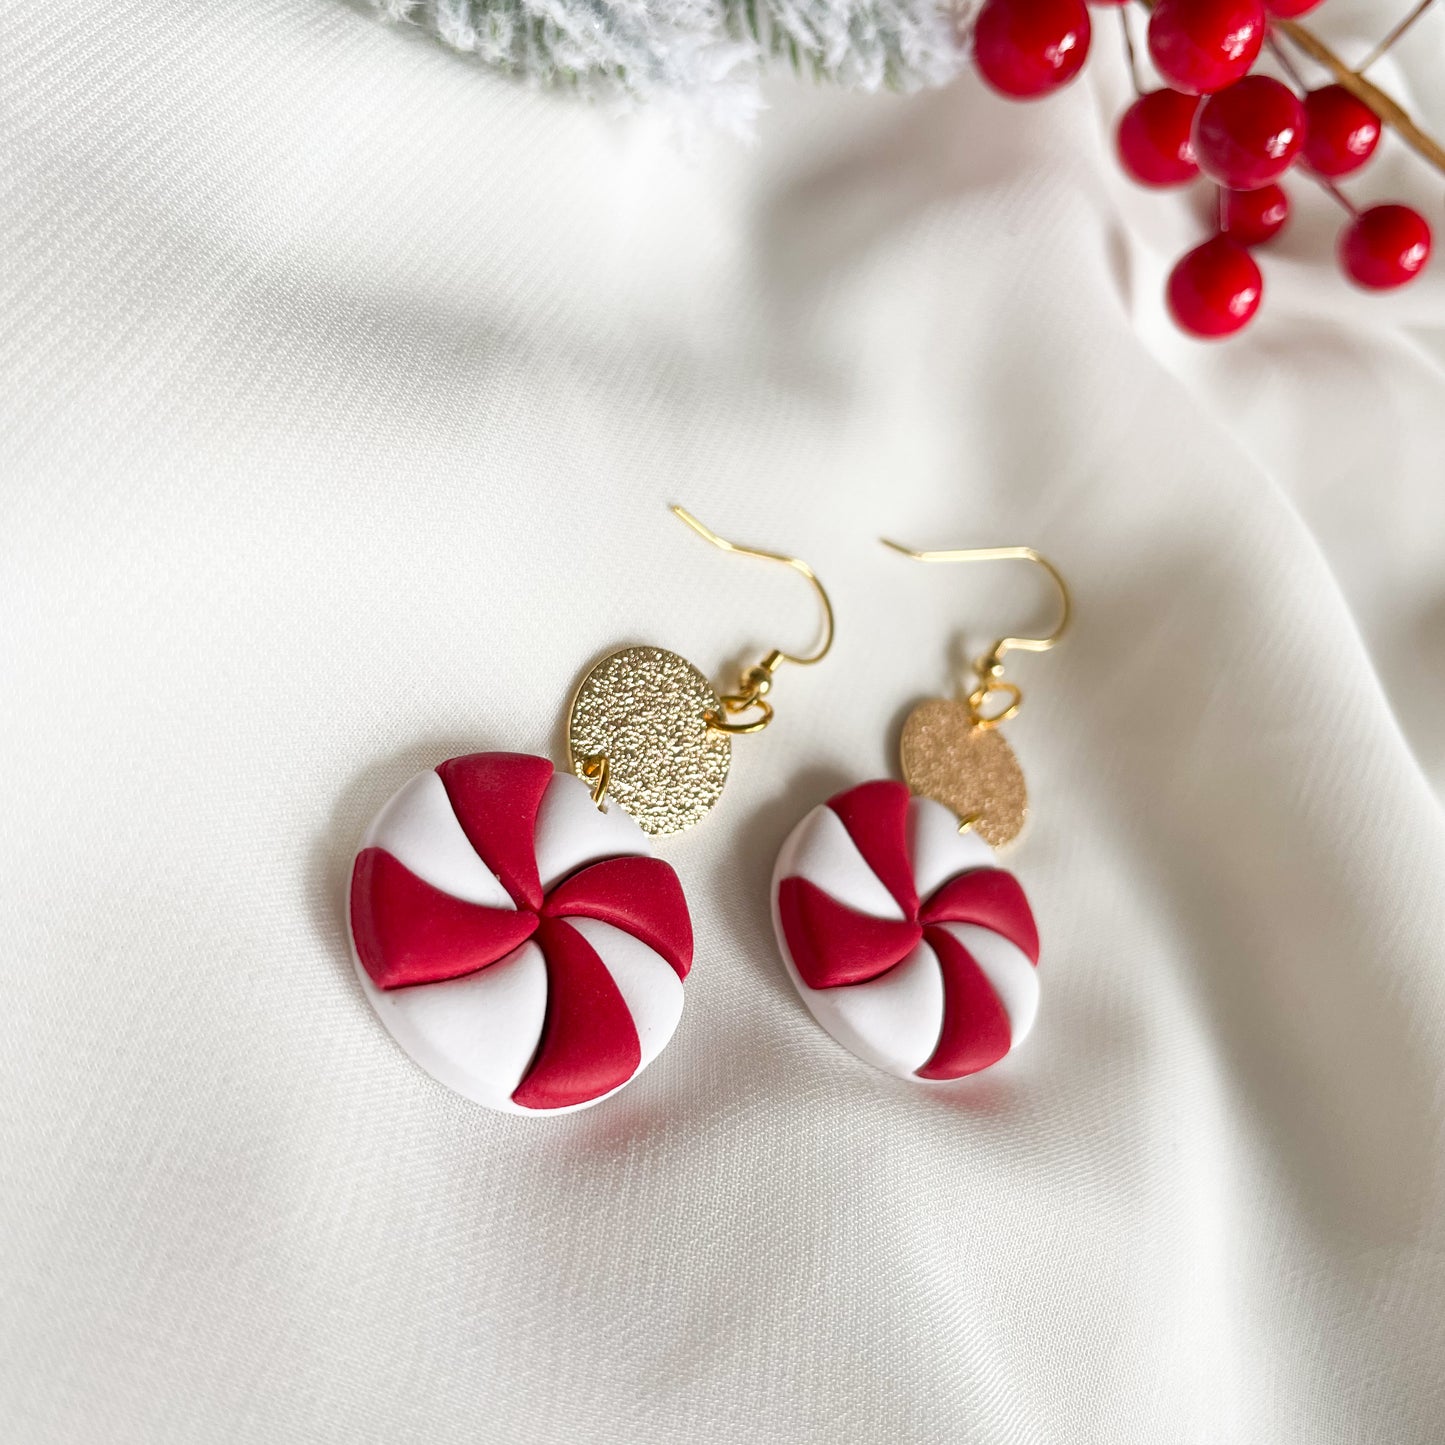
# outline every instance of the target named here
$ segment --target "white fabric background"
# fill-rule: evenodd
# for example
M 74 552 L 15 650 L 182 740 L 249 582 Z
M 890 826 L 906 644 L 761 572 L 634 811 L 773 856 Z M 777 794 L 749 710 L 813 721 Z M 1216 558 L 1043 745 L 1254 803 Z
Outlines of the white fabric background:
M 651 127 L 529 94 L 328 0 L 8 7 L 1 56 L 0 491 L 0 969 L 0 1438 L 17 1442 L 879 1442 L 1438 1442 L 1445 1437 L 1445 838 L 1438 791 L 1445 780 L 1445 268 L 1394 300 L 1356 299 L 1328 266 L 1329 236 L 1303 227 L 1270 262 L 1266 315 L 1237 345 L 1206 351 L 1172 334 L 1158 313 L 1159 274 L 1197 228 L 1182 202 L 1128 191 L 1106 148 L 1123 81 L 1105 11 L 1090 79 L 1044 107 L 1007 107 L 971 83 L 910 101 L 838 96 L 780 82 L 756 148 L 706 142 L 689 158 Z M 338 903 L 351 849 L 371 811 L 414 769 L 474 747 L 556 750 L 568 690 L 598 652 L 631 640 L 673 646 L 718 677 L 757 646 L 805 644 L 813 615 L 797 579 L 712 553 L 666 514 L 676 499 L 725 532 L 810 557 L 838 599 L 839 643 L 827 665 L 779 676 L 777 725 L 742 744 L 719 812 L 665 850 L 691 889 L 700 946 L 679 1037 L 639 1083 L 599 1110 L 543 1124 L 485 1114 L 432 1085 L 383 1035 L 349 973 Z M 891 769 L 891 741 L 910 702 L 947 687 L 950 650 L 1046 611 L 1026 568 L 917 569 L 875 545 L 881 531 L 923 546 L 1028 541 L 1054 556 L 1077 591 L 1078 629 L 1057 653 L 1018 662 L 1029 701 L 1012 731 L 1037 807 L 1015 860 L 1044 930 L 1043 1013 L 1027 1048 L 986 1078 L 928 1093 L 860 1066 L 817 1030 L 786 984 L 767 926 L 767 873 L 790 823 L 835 788 Z M 1361 194 L 1415 193 L 1437 213 L 1438 181 L 1397 155 Z M 1440 83 L 1438 27 L 1402 58 Z

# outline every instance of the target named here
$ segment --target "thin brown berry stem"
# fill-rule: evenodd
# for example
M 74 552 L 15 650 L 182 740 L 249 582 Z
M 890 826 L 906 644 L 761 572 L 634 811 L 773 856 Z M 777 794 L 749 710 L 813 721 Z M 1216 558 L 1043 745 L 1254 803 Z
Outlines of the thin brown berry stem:
M 1353 218 L 1358 218 L 1359 214 L 1358 208 L 1354 205 L 1340 188 L 1330 179 L 1311 171 L 1306 171 L 1310 179 L 1314 181 L 1324 190 Z
M 1276 19 L 1271 21 L 1271 27 L 1281 33 L 1299 50 L 1326 68 L 1338 83 L 1366 105 L 1408 145 L 1429 164 L 1445 176 L 1445 147 L 1423 131 L 1406 111 L 1392 96 L 1352 69 L 1309 29 L 1294 21 Z
M 1356 66 L 1356 73 L 1361 75 L 1386 54 L 1428 9 L 1434 0 L 1418 0 L 1413 8 L 1375 47 L 1362 62 Z
M 1129 73 L 1136 97 L 1143 95 L 1143 89 L 1137 55 L 1128 19 L 1128 5 L 1118 6 L 1118 11 Z
M 1266 44 L 1271 53 L 1302 95 L 1310 88 L 1288 53 L 1271 35 L 1267 35 Z

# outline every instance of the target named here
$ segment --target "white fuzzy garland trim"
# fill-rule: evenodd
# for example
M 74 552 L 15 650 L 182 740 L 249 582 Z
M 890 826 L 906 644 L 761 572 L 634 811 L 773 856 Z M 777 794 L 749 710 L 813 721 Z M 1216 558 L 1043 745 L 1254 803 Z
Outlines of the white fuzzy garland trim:
M 914 90 L 945 83 L 964 62 L 962 14 L 933 0 L 610 0 L 370 0 L 386 19 L 419 23 L 452 48 L 544 86 L 572 88 L 595 98 L 640 102 L 705 118 L 733 129 L 745 129 L 760 107 L 759 80 L 768 58 L 782 55 L 805 75 L 849 88 Z

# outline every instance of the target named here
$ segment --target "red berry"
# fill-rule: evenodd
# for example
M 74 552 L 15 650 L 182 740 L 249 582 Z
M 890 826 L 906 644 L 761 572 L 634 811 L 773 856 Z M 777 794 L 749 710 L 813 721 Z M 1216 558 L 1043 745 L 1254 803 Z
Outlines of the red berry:
M 1220 90 L 1246 75 L 1260 52 L 1265 32 L 1265 16 L 1261 0 L 1158 0 L 1148 23 L 1148 46 L 1155 65 L 1162 77 L 1177 90 L 1198 94 Z
M 1171 186 L 1188 181 L 1198 174 L 1191 137 L 1191 126 L 1200 98 L 1168 89 L 1159 89 L 1139 96 L 1121 115 L 1117 131 L 1117 149 L 1123 169 L 1137 182 L 1150 186 Z
M 1265 0 L 1265 7 L 1271 16 L 1284 19 L 1292 19 L 1303 15 L 1316 8 L 1323 0 Z
M 1359 285 L 1373 289 L 1391 289 L 1412 280 L 1425 266 L 1431 252 L 1431 231 L 1423 216 L 1410 207 L 1398 204 L 1381 204 L 1359 213 L 1342 232 L 1339 244 L 1339 260 L 1346 273 Z
M 1235 333 L 1251 320 L 1260 305 L 1263 282 L 1259 267 L 1246 249 L 1227 236 L 1218 235 L 1181 257 L 1168 278 L 1166 295 L 1170 312 L 1180 328 L 1199 338 L 1216 338 Z
M 1222 184 L 1235 189 L 1255 189 L 1277 179 L 1286 170 L 1300 150 L 1304 140 L 1304 110 L 1298 98 L 1282 83 L 1265 75 L 1250 75 L 1205 100 L 1195 117 L 1192 135 L 1196 157 L 1201 170 Z
M 1334 84 L 1309 92 L 1304 99 L 1306 122 L 1304 160 L 1316 172 L 1329 178 L 1356 171 L 1373 154 L 1379 142 L 1381 131 L 1380 120 L 1368 106 L 1340 85 Z
M 1270 241 L 1287 222 L 1290 212 L 1288 196 L 1278 184 L 1272 183 L 1258 189 L 1245 191 L 1222 188 L 1219 193 L 1219 229 L 1241 245 L 1254 246 Z
M 974 35 L 974 59 L 985 82 L 1006 96 L 1023 99 L 1041 96 L 1070 81 L 1082 67 L 1088 52 L 1091 27 L 1085 0 L 987 0 L 977 18 Z

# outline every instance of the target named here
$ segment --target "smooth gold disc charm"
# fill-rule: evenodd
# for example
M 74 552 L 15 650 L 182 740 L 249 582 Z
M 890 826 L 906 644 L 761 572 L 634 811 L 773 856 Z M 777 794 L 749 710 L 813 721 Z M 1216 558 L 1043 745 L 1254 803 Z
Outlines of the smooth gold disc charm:
M 995 848 L 1011 842 L 1021 832 L 1027 815 L 1027 793 L 1024 778 L 1014 752 L 995 727 L 977 725 L 967 703 L 932 698 L 915 707 L 904 724 L 900 745 L 901 769 L 911 792 L 943 803 L 986 842 Z
M 602 659 L 583 678 L 572 700 L 567 727 L 570 770 L 594 787 L 603 782 L 602 806 L 615 801 L 650 835 L 679 832 L 699 822 L 719 800 L 731 764 L 731 738 L 707 726 L 706 715 L 723 716 L 723 705 L 715 689 L 693 665 L 674 652 L 643 645 L 619 650 Z

